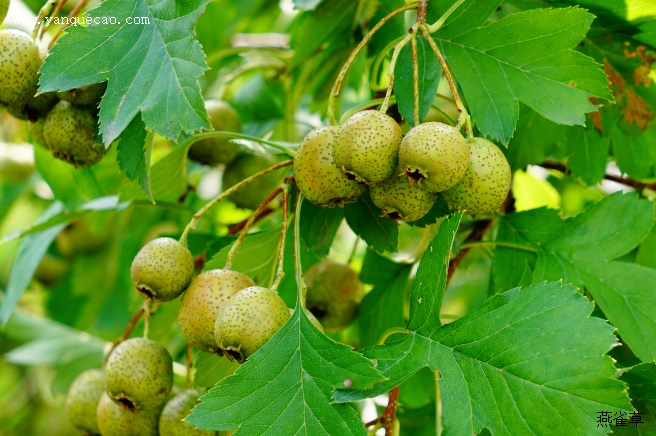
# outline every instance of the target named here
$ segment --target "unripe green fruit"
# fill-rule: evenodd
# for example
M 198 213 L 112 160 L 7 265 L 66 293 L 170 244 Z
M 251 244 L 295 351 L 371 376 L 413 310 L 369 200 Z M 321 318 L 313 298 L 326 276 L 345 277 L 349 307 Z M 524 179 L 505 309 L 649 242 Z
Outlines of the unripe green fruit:
M 443 191 L 455 185 L 464 175 L 467 169 L 469 160 L 469 148 L 466 140 L 456 128 L 439 122 L 429 122 L 417 126 L 410 130 L 401 143 L 399 150 L 399 164 L 410 183 L 416 183 L 420 188 L 434 193 Z
M 3 22 L 7 14 L 7 12 L 9 8 L 9 0 L 0 0 L 0 25 Z
M 469 215 L 490 214 L 496 212 L 506 199 L 511 185 L 511 170 L 506 158 L 501 150 L 493 143 L 483 138 L 475 138 L 470 145 L 470 162 L 467 172 L 460 182 L 450 189 L 442 193 L 444 199 L 453 210 L 465 210 Z
M 88 105 L 97 106 L 105 92 L 107 88 L 107 81 L 86 86 L 78 89 L 74 89 L 67 91 L 63 91 L 57 92 L 57 96 L 62 100 L 77 105 Z
M 29 99 L 36 94 L 38 86 L 38 71 L 42 63 L 38 47 L 32 38 L 27 34 L 21 31 L 10 29 L 2 29 L 0 33 L 0 103 L 13 108 L 20 108 L 26 105 Z
M 392 175 L 397 166 L 398 151 L 402 138 L 401 129 L 394 119 L 376 110 L 365 110 L 352 116 L 341 125 L 336 135 L 333 150 L 334 162 L 347 178 L 372 186 L 386 179 Z
M 270 193 L 282 183 L 288 171 L 288 168 L 282 168 L 263 176 L 242 188 L 228 197 L 239 207 L 242 208 L 255 209 L 267 198 Z M 269 154 L 242 154 L 234 161 L 227 166 L 223 175 L 223 189 L 224 191 L 245 179 L 246 178 L 283 161 L 285 159 Z
M 25 105 L 18 107 L 11 106 L 7 108 L 9 113 L 10 113 L 15 117 L 22 120 L 36 121 L 37 120 L 46 117 L 49 112 L 59 100 L 54 92 L 47 93 L 36 96 L 29 97 Z
M 105 246 L 109 238 L 109 233 L 104 229 L 95 228 L 88 219 L 83 218 L 73 222 L 61 231 L 55 240 L 57 248 L 60 254 L 65 257 L 71 257 L 81 253 L 91 253 L 100 249 Z
M 370 189 L 371 198 L 374 204 L 382 210 L 382 215 L 391 218 L 396 222 L 401 221 L 410 222 L 420 219 L 430 211 L 438 195 L 421 189 L 415 184 L 411 184 L 402 176 L 394 175 Z
M 44 135 L 45 118 L 40 118 L 33 122 L 31 120 L 28 124 L 30 133 L 32 137 L 33 143 L 43 148 L 48 149 L 47 143 L 46 143 Z
M 144 338 L 137 337 L 126 340 L 117 345 L 107 360 L 105 371 L 108 394 L 114 401 L 131 410 L 154 409 L 161 409 L 168 399 L 171 389 L 173 380 L 172 359 L 167 350 L 158 342 Z
M 249 277 L 241 273 L 229 270 L 217 269 L 204 272 L 194 278 L 182 297 L 179 309 L 178 316 L 181 332 L 189 344 L 207 353 L 216 353 L 218 349 L 214 335 L 214 326 L 220 307 L 226 304 L 232 296 L 241 290 L 256 285 Z
M 358 277 L 357 272 L 347 265 L 325 259 L 305 271 L 304 280 L 307 286 L 306 306 L 314 314 L 328 332 L 334 332 L 342 330 L 354 320 L 359 305 L 363 297 L 363 286 Z
M 157 301 L 172 301 L 180 295 L 191 281 L 194 271 L 194 259 L 189 250 L 177 240 L 165 237 L 161 237 L 147 243 L 136 255 L 131 266 L 131 278 L 134 285 L 142 296 Z
M 94 112 L 87 108 L 72 105 L 68 102 L 60 101 L 47 115 L 44 126 L 44 136 L 48 146 L 54 157 L 65 161 L 79 167 L 88 167 L 100 161 L 105 155 L 107 150 L 103 144 L 96 143 L 96 133 L 97 118 Z
M 160 436 L 211 436 L 216 434 L 216 432 L 207 430 L 201 430 L 182 420 L 191 412 L 201 394 L 200 391 L 193 389 L 188 389 L 179 393 L 167 403 L 160 417 L 159 426 Z
M 103 371 L 98 369 L 91 369 L 82 373 L 75 379 L 70 388 L 67 396 L 66 403 L 67 416 L 71 424 L 76 428 L 91 434 L 100 434 L 100 430 L 96 413 L 100 399 L 105 391 L 105 379 Z
M 191 146 L 188 155 L 190 159 L 212 166 L 230 163 L 236 158 L 241 149 L 239 144 L 230 141 L 230 138 L 212 138 L 202 140 Z M 213 99 L 205 100 L 205 107 L 209 116 L 213 131 L 226 131 L 238 133 L 242 131 L 241 120 L 238 112 L 225 101 Z
M 220 308 L 216 321 L 214 331 L 216 343 L 222 348 L 229 358 L 234 358 L 242 362 L 258 350 L 283 326 L 290 316 L 288 308 L 278 293 L 268 288 L 253 286 L 240 291 L 231 298 L 225 305 Z
M 102 436 L 158 436 L 158 428 L 160 409 L 145 409 L 134 412 L 113 402 L 105 392 L 99 401 L 97 412 L 98 425 Z
M 298 188 L 309 201 L 319 206 L 339 206 L 356 201 L 362 193 L 366 190 L 366 186 L 344 177 L 339 168 L 335 165 L 332 154 L 335 135 L 338 130 L 338 127 L 324 127 L 313 130 L 305 136 L 294 159 L 294 175 Z

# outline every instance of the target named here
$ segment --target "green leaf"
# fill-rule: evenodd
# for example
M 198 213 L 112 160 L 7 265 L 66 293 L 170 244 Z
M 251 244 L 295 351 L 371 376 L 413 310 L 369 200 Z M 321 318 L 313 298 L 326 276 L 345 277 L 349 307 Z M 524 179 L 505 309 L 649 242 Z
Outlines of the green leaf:
M 372 202 L 369 192 L 367 191 L 360 197 L 356 203 L 348 204 L 344 206 L 345 217 L 348 224 L 352 231 L 364 240 L 370 247 L 379 252 L 387 251 L 392 252 L 397 250 L 398 246 L 398 225 L 388 218 L 381 216 L 381 211 Z
M 0 325 L 5 326 L 19 299 L 29 284 L 42 258 L 50 245 L 67 224 L 63 223 L 54 226 L 36 234 L 31 235 L 22 240 L 8 279 L 4 298 L 0 307 Z M 39 218 L 36 223 L 41 223 L 62 212 L 63 208 L 61 203 L 55 201 Z
M 137 116 L 132 121 L 122 133 L 119 137 L 117 147 L 118 151 L 117 158 L 120 168 L 125 174 L 130 181 L 137 181 L 150 201 L 153 201 L 150 178 L 152 142 L 152 136 L 147 142 L 147 132 L 145 129 L 145 125 L 141 117 Z
M 360 345 L 363 347 L 377 344 L 383 333 L 394 327 L 404 327 L 404 309 L 406 291 L 410 274 L 414 265 L 398 263 L 382 256 L 368 248 L 365 255 L 359 280 L 375 285 L 373 289 L 366 294 L 359 306 L 358 323 L 360 338 Z
M 289 68 L 294 69 L 304 62 L 318 50 L 325 43 L 344 34 L 350 34 L 355 18 L 355 14 L 358 8 L 358 3 L 350 0 L 322 0 L 320 4 L 312 11 L 302 13 L 297 16 L 291 27 L 291 47 L 295 50 Z
M 270 286 L 274 279 L 278 257 L 278 249 L 281 227 L 279 227 L 256 233 L 252 233 L 247 235 L 234 260 L 232 267 L 233 270 L 246 274 L 256 282 L 259 286 Z M 205 265 L 205 270 L 224 268 L 232 244 L 223 248 Z
M 414 111 L 414 78 L 411 48 L 409 44 L 404 47 L 399 54 L 395 70 L 394 92 L 400 113 L 410 126 L 418 124 L 425 118 L 434 100 L 442 73 L 439 63 L 433 51 L 426 40 L 418 37 L 416 46 L 418 66 L 418 88 L 419 120 L 415 120 Z
M 41 68 L 40 93 L 72 89 L 108 80 L 108 87 L 101 104 L 99 116 L 101 134 L 106 145 L 111 144 L 140 112 L 147 128 L 173 140 L 178 139 L 181 134 L 210 128 L 202 97 L 198 79 L 207 69 L 201 45 L 193 38 L 195 23 L 209 0 L 194 0 L 183 2 L 171 0 L 155 2 L 148 0 L 108 0 L 88 12 L 88 18 L 102 20 L 114 16 L 119 24 L 99 24 L 69 27 L 63 37 L 58 40 Z M 129 24 L 125 22 L 132 17 L 148 18 L 147 24 Z
M 411 331 L 406 338 L 398 342 L 363 350 L 364 355 L 377 361 L 377 367 L 389 380 L 376 385 L 369 391 L 337 391 L 335 397 L 340 402 L 381 394 L 406 379 L 420 368 L 426 366 L 441 373 L 440 386 L 443 404 L 443 427 L 446 434 L 469 435 L 478 433 L 485 427 L 495 435 L 569 434 L 605 434 L 607 430 L 597 427 L 596 417 L 599 410 L 618 412 L 632 410 L 623 383 L 614 378 L 615 369 L 610 358 L 603 355 L 616 344 L 612 326 L 601 319 L 590 316 L 593 306 L 570 285 L 556 282 L 539 284 L 511 290 L 496 296 L 479 309 L 456 321 L 426 334 Z
M 223 430 L 237 429 L 236 436 L 247 434 L 313 434 L 365 435 L 366 431 L 356 409 L 347 404 L 331 404 L 330 396 L 335 388 L 353 384 L 353 388 L 365 389 L 381 379 L 379 373 L 368 360 L 356 353 L 348 346 L 334 342 L 316 329 L 307 318 L 303 311 L 297 309 L 287 323 L 260 350 L 250 357 L 233 375 L 221 381 L 205 395 L 185 420 L 202 429 Z
M 568 167 L 571 171 L 574 177 L 578 177 L 587 185 L 595 185 L 603 179 L 605 174 L 609 151 L 609 141 L 607 137 L 603 136 L 593 128 L 584 128 L 576 126 L 566 129 L 568 154 Z
M 467 2 L 454 13 L 449 25 L 434 34 L 462 88 L 473 118 L 481 132 L 507 144 L 514 132 L 518 116 L 518 101 L 528 105 L 543 116 L 558 124 L 585 125 L 585 113 L 594 111 L 596 106 L 589 102 L 590 97 L 612 98 L 605 73 L 594 60 L 572 49 L 585 37 L 594 16 L 579 8 L 537 9 L 513 14 L 478 28 L 486 17 L 473 15 L 467 9 L 471 4 Z M 484 7 L 500 3 L 497 1 L 485 1 L 478 12 L 487 13 L 489 9 Z
M 306 200 L 303 203 L 303 213 L 300 219 L 300 225 L 301 237 L 305 242 L 319 257 L 323 257 L 327 256 L 336 234 L 344 218 L 344 212 L 342 208 L 338 208 L 318 207 Z
M 420 262 L 412 287 L 410 303 L 410 319 L 407 328 L 421 334 L 434 331 L 440 324 L 440 312 L 447 279 L 447 273 L 451 250 L 463 213 L 458 212 L 447 220 L 443 221 L 437 234 L 425 251 Z
M 433 206 L 428 213 L 418 220 L 407 223 L 409 225 L 414 227 L 423 228 L 427 227 L 429 225 L 434 224 L 441 218 L 452 213 L 448 205 L 441 195 L 438 195 L 435 202 Z
M 629 395 L 636 410 L 642 416 L 635 416 L 643 423 L 631 423 L 632 415 L 625 416 L 627 420 L 626 427 L 620 426 L 613 428 L 614 433 L 622 435 L 632 435 L 642 436 L 653 435 L 656 430 L 656 362 L 650 362 L 641 364 L 634 366 L 627 371 L 623 373 L 619 379 L 627 383 Z
M 208 388 L 212 387 L 218 382 L 228 376 L 232 375 L 239 367 L 239 363 L 235 361 L 229 361 L 228 359 L 224 359 L 214 354 L 210 354 L 199 352 L 194 365 L 196 372 L 194 376 L 194 385 Z

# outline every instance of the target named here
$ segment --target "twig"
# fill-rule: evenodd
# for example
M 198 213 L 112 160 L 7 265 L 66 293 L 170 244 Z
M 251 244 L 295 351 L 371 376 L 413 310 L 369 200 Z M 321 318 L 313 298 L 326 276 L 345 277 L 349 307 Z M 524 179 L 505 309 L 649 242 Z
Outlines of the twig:
M 416 22 L 419 23 L 425 23 L 426 21 L 426 12 L 428 1 L 429 0 L 419 0 L 418 3 Z
M 284 256 L 286 241 L 287 230 L 288 226 L 289 210 L 288 201 L 289 203 L 289 186 L 285 185 L 283 192 L 282 201 L 283 210 L 281 234 L 279 246 L 278 262 L 276 276 L 274 282 L 271 287 L 272 290 L 276 291 L 284 276 Z
M 364 37 L 352 52 L 340 71 L 335 81 L 330 94 L 328 103 L 327 114 L 331 125 L 336 125 L 335 110 L 335 99 L 339 94 L 342 83 L 351 64 L 362 49 L 379 29 L 387 22 L 399 14 L 409 10 L 417 8 L 417 3 L 408 4 L 393 11 L 379 21 Z
M 640 191 L 646 189 L 656 190 L 656 183 L 651 183 L 641 182 L 631 178 L 613 175 L 611 174 L 604 174 L 604 179 L 625 185 L 633 188 Z M 538 165 L 546 169 L 551 169 L 556 170 L 565 174 L 569 174 L 570 172 L 567 167 L 563 164 L 556 162 L 546 161 L 539 164 Z
M 193 216 L 181 235 L 180 242 L 187 247 L 187 239 L 189 234 L 196 226 L 201 217 L 210 209 L 215 205 L 235 192 L 243 187 L 267 174 L 276 170 L 293 164 L 293 159 L 292 159 L 276 164 L 249 177 L 243 180 L 225 191 L 210 201 L 197 212 Z
M 83 8 L 87 6 L 89 0 L 81 0 L 70 13 L 68 17 L 68 23 L 62 26 L 57 32 L 53 38 L 50 44 L 50 49 L 54 44 L 60 35 L 70 24 L 71 19 L 77 16 L 81 12 Z M 43 33 L 45 29 L 42 29 L 41 33 Z
M 388 404 L 379 419 L 381 424 L 385 427 L 385 436 L 392 436 L 393 425 L 396 418 L 396 411 L 398 406 L 399 386 L 397 386 L 390 391 L 389 396 Z
M 239 233 L 245 226 L 249 219 L 247 218 L 240 222 L 232 224 L 228 227 L 227 235 L 234 235 Z M 274 209 L 266 208 L 259 214 L 255 221 L 255 222 L 259 221 L 274 211 Z
M 228 270 L 231 269 L 233 263 L 237 253 L 242 244 L 245 237 L 248 231 L 264 209 L 268 207 L 269 203 L 283 191 L 283 187 L 278 187 L 263 201 L 248 219 L 241 230 L 239 236 L 228 253 L 224 269 Z

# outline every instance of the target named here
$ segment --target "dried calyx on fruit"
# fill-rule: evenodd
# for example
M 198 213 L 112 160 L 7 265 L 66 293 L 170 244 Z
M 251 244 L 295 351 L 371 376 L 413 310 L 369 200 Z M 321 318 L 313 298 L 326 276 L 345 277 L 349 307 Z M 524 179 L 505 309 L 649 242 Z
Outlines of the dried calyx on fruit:
M 201 430 L 182 420 L 187 417 L 196 404 L 201 394 L 200 390 L 192 389 L 186 389 L 173 397 L 165 406 L 160 417 L 159 424 L 159 436 L 211 436 L 216 434 L 216 432 L 207 430 Z
M 188 155 L 190 159 L 212 166 L 230 163 L 237 157 L 241 150 L 241 146 L 227 138 L 210 138 L 200 140 L 191 146 Z M 205 100 L 205 107 L 211 122 L 212 130 L 217 131 L 242 132 L 241 119 L 239 113 L 225 101 L 213 99 Z
M 288 168 L 281 168 L 255 180 L 251 183 L 229 196 L 229 199 L 235 203 L 239 208 L 255 209 L 262 203 L 273 190 L 281 184 L 288 172 Z M 250 176 L 255 174 L 285 160 L 283 157 L 266 154 L 256 154 L 246 153 L 241 155 L 234 161 L 227 166 L 223 175 L 223 189 L 226 190 Z
M 411 129 L 404 138 L 399 149 L 399 165 L 407 179 L 411 183 L 416 183 L 420 188 L 434 193 L 443 191 L 455 185 L 465 174 L 469 161 L 469 147 L 466 140 L 456 128 L 439 122 L 428 122 L 417 126 Z
M 313 130 L 305 136 L 294 159 L 293 165 L 295 180 L 299 189 L 309 201 L 319 206 L 339 206 L 356 201 L 362 193 L 366 190 L 366 186 L 344 177 L 334 162 L 332 152 L 337 127 L 324 127 Z
M 180 295 L 191 281 L 194 271 L 194 259 L 189 250 L 180 242 L 172 238 L 162 237 L 149 242 L 138 253 L 131 264 L 131 278 L 134 285 L 142 296 L 157 301 L 172 301 Z
M 239 272 L 221 269 L 215 269 L 201 273 L 191 281 L 181 300 L 178 316 L 181 332 L 189 344 L 207 353 L 213 353 L 220 352 L 214 337 L 214 325 L 220 308 L 224 306 L 238 291 L 256 285 L 249 277 Z
M 158 342 L 144 338 L 132 338 L 118 344 L 108 357 L 105 369 L 107 389 L 108 395 L 117 403 L 133 411 L 161 409 L 168 399 L 173 380 L 172 358 L 166 349 Z
M 475 138 L 470 144 L 470 161 L 467 172 L 460 182 L 441 195 L 453 210 L 465 210 L 469 215 L 490 214 L 496 212 L 506 199 L 511 186 L 511 169 L 503 152 L 493 143 L 483 138 Z
M 105 381 L 104 372 L 99 369 L 91 369 L 80 374 L 73 382 L 69 390 L 66 401 L 66 409 L 69 421 L 76 428 L 89 434 L 100 434 L 100 430 L 96 413 L 100 399 L 105 391 Z
M 102 436 L 159 436 L 158 425 L 161 408 L 155 409 L 146 409 L 133 411 L 116 403 L 104 392 L 99 402 L 97 412 L 98 425 Z
M 278 293 L 268 288 L 253 286 L 240 291 L 231 298 L 225 305 L 220 308 L 216 321 L 214 331 L 216 343 L 223 351 L 229 359 L 236 359 L 241 363 L 258 350 L 281 328 L 290 317 L 289 309 Z
M 76 106 L 64 101 L 59 101 L 48 114 L 45 120 L 43 134 L 46 142 L 54 157 L 65 161 L 79 167 L 88 167 L 97 163 L 105 156 L 107 149 L 103 144 L 96 142 L 97 138 L 96 131 L 97 117 L 94 109 Z
M 304 275 L 307 291 L 306 305 L 310 312 L 314 314 L 328 332 L 340 331 L 349 325 L 354 319 L 363 296 L 363 286 L 358 277 L 358 273 L 348 265 L 335 262 L 331 260 L 325 259 L 307 270 Z
M 408 222 L 414 221 L 421 218 L 429 212 L 436 200 L 437 194 L 420 189 L 416 184 L 411 184 L 402 176 L 394 175 L 370 189 L 371 198 L 374 204 L 382 210 L 382 215 L 390 218 L 397 222 L 401 221 Z
M 333 147 L 333 154 L 334 162 L 347 178 L 372 186 L 386 179 L 392 175 L 397 166 L 398 152 L 402 137 L 401 129 L 394 119 L 376 110 L 365 110 L 352 116 L 341 125 L 336 135 Z

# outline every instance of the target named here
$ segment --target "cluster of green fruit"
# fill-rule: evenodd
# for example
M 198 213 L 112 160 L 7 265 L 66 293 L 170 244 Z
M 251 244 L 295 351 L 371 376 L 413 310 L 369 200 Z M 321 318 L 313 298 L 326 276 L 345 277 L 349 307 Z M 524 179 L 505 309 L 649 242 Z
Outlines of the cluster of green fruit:
M 282 161 L 281 157 L 268 154 L 260 154 L 245 150 L 237 143 L 227 138 L 206 138 L 198 141 L 191 146 L 188 155 L 190 159 L 211 166 L 225 165 L 222 182 L 222 186 L 227 189 L 248 177 Z M 287 173 L 284 168 L 270 173 L 254 181 L 229 197 L 239 208 L 255 209 L 263 202 L 272 190 L 272 186 L 280 186 Z M 205 108 L 208 114 L 213 130 L 238 133 L 242 132 L 242 123 L 238 112 L 226 101 L 208 98 L 205 102 Z
M 36 143 L 52 152 L 53 156 L 79 167 L 87 167 L 100 161 L 107 151 L 104 145 L 97 142 L 97 106 L 106 88 L 106 84 L 102 83 L 69 91 L 36 95 L 38 89 L 39 71 L 45 57 L 32 37 L 21 31 L 3 28 L 0 32 L 0 107 L 4 107 L 16 118 L 29 121 L 30 130 Z
M 144 338 L 132 338 L 118 344 L 108 357 L 104 370 L 96 369 L 87 370 L 78 376 L 70 388 L 66 403 L 67 414 L 72 425 L 87 434 L 109 436 L 148 436 L 212 435 L 216 432 L 200 430 L 183 421 L 197 402 L 201 392 L 193 389 L 186 389 L 176 393 L 172 393 L 173 381 L 173 361 L 167 350 L 160 343 Z
M 355 201 L 369 187 L 373 203 L 382 210 L 382 214 L 396 221 L 410 222 L 422 218 L 432 207 L 438 195 L 442 196 L 454 210 L 465 210 L 472 215 L 493 213 L 501 206 L 510 188 L 511 174 L 509 164 L 499 148 L 483 138 L 465 139 L 456 128 L 439 122 L 428 122 L 412 128 L 404 137 L 400 128 L 394 119 L 378 111 L 366 110 L 355 114 L 340 126 L 324 127 L 312 131 L 304 138 L 294 161 L 294 173 L 297 185 L 307 199 L 317 205 L 330 207 Z

